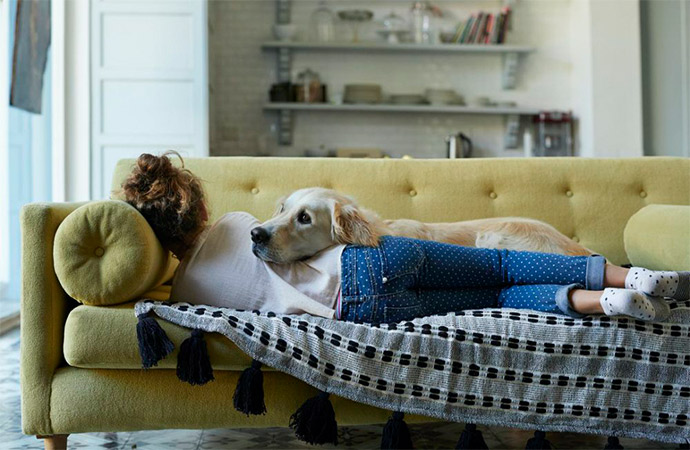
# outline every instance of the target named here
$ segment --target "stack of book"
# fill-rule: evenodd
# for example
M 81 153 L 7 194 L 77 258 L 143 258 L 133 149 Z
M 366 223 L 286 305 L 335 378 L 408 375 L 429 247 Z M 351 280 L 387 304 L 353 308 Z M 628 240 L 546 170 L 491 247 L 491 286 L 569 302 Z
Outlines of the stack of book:
M 480 12 L 472 15 L 465 23 L 461 23 L 456 32 L 453 42 L 463 44 L 501 44 L 505 42 L 507 32 L 511 13 L 510 7 L 504 7 L 499 14 Z

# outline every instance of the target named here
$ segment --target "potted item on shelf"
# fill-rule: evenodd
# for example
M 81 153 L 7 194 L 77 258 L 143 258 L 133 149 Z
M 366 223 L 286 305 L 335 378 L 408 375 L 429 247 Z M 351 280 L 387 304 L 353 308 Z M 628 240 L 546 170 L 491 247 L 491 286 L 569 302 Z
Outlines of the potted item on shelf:
M 392 12 L 390 14 L 384 17 L 381 21 L 383 28 L 378 30 L 377 33 L 383 37 L 389 44 L 396 44 L 408 40 L 410 33 L 408 24 L 402 17 Z
M 567 112 L 551 111 L 544 111 L 535 116 L 533 121 L 536 127 L 536 146 L 534 150 L 535 156 L 572 156 L 572 118 L 571 113 Z
M 307 68 L 302 72 L 298 74 L 296 83 L 295 84 L 295 97 L 297 102 L 308 103 L 322 103 L 326 101 L 326 86 L 322 84 L 318 74 L 310 69 Z
M 311 15 L 311 24 L 310 37 L 312 41 L 322 43 L 335 41 L 335 14 L 326 6 L 325 1 L 321 0 L 318 7 Z
M 345 10 L 338 12 L 338 16 L 341 20 L 350 24 L 352 31 L 352 43 L 359 43 L 359 28 L 360 24 L 366 22 L 371 21 L 374 15 L 372 11 L 366 10 Z

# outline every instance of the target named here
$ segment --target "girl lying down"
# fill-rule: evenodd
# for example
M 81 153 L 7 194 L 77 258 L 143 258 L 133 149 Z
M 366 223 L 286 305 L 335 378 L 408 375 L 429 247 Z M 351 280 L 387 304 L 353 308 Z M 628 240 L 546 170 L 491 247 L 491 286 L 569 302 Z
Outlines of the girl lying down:
M 653 271 L 637 267 L 629 269 L 607 264 L 602 256 L 569 256 L 541 253 L 466 247 L 385 235 L 376 247 L 341 245 L 333 246 L 304 261 L 281 265 L 264 261 L 254 255 L 252 240 L 266 238 L 251 232 L 261 223 L 247 212 L 227 213 L 209 227 L 204 193 L 199 179 L 188 170 L 173 166 L 167 154 L 159 157 L 143 153 L 123 186 L 125 200 L 138 209 L 147 220 L 164 247 L 172 252 L 180 261 L 172 286 L 171 300 L 205 304 L 221 307 L 292 314 L 306 313 L 327 318 L 368 323 L 388 323 L 468 309 L 489 308 L 521 308 L 578 317 L 597 314 L 622 315 L 646 321 L 661 321 L 668 317 L 670 310 L 665 298 L 687 300 L 690 295 L 690 272 Z M 303 212 L 295 220 L 306 227 L 313 218 Z

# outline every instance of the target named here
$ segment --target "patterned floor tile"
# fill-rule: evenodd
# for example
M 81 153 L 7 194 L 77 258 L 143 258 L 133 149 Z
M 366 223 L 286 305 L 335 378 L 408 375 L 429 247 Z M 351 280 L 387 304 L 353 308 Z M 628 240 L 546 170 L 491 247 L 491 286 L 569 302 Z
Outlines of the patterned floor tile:
M 314 447 L 297 440 L 289 428 L 184 430 L 159 430 L 119 433 L 88 433 L 71 435 L 68 442 L 70 449 L 172 450 L 221 449 L 326 449 L 342 448 L 379 449 L 383 425 L 339 427 L 339 443 L 337 447 L 327 445 Z M 19 331 L 15 330 L 0 337 L 0 450 L 43 449 L 43 443 L 34 437 L 23 435 L 21 431 L 19 376 Z M 417 449 L 453 449 L 465 425 L 454 423 L 435 422 L 408 426 Z M 533 436 L 533 432 L 499 427 L 478 427 L 483 433 L 484 438 L 490 449 L 524 449 L 527 440 Z M 555 449 L 604 449 L 607 437 L 567 433 L 548 433 L 547 437 Z M 627 450 L 658 449 L 676 449 L 677 445 L 661 444 L 645 440 L 621 439 L 621 443 Z

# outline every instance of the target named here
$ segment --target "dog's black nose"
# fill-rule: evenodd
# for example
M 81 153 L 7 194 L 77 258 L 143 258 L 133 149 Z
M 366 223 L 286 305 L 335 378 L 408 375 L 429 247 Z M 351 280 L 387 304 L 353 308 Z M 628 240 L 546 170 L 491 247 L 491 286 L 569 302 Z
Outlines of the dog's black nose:
M 266 243 L 270 238 L 270 234 L 263 227 L 257 227 L 251 230 L 251 238 L 253 242 L 259 244 Z

